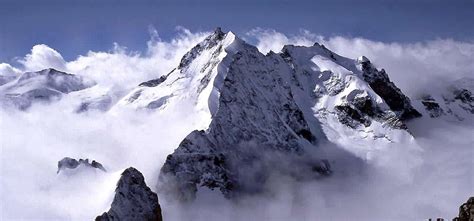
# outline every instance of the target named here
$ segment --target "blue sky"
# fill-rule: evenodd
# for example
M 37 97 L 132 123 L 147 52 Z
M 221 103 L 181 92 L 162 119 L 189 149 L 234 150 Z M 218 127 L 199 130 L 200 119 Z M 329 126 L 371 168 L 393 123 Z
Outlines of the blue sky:
M 328 37 L 338 35 L 348 37 L 360 37 L 383 42 L 414 42 L 445 38 L 470 42 L 474 41 L 474 0 L 449 1 L 427 0 L 399 0 L 358 1 L 348 0 L 300 1 L 272 0 L 243 0 L 239 1 L 225 0 L 179 0 L 169 1 L 147 0 L 14 0 L 0 0 L 0 62 L 12 62 L 15 56 L 22 56 L 29 52 L 33 45 L 42 43 L 58 50 L 68 60 L 85 53 L 89 50 L 110 50 L 114 41 L 133 50 L 144 50 L 149 36 L 148 29 L 150 25 L 154 26 L 162 39 L 172 38 L 176 33 L 175 26 L 182 26 L 193 31 L 206 31 L 220 25 L 224 30 L 231 30 L 238 34 L 243 34 L 252 29 L 257 27 L 274 29 L 282 33 L 291 34 L 303 29 Z

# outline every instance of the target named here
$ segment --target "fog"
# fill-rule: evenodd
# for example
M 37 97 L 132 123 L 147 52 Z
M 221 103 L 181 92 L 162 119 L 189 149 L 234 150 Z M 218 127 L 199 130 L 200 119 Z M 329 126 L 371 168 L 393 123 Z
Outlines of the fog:
M 267 191 L 259 195 L 245 196 L 232 201 L 223 198 L 219 192 L 201 189 L 195 202 L 181 204 L 160 198 L 165 220 L 420 220 L 439 217 L 451 219 L 457 214 L 459 206 L 474 194 L 474 125 L 470 118 L 464 123 L 423 118 L 410 122 L 409 127 L 416 139 L 400 144 L 389 144 L 365 159 L 347 150 L 351 146 L 341 147 L 331 144 L 325 144 L 318 147 L 329 152 L 334 169 L 333 175 L 323 179 L 299 182 L 279 174 L 273 174 L 267 184 Z M 162 113 L 130 110 L 77 114 L 69 110 L 70 104 L 66 98 L 52 105 L 36 105 L 24 112 L 11 109 L 0 109 L 1 181 L 1 214 L 3 220 L 27 219 L 42 220 L 89 220 L 109 209 L 115 185 L 123 169 L 133 165 L 143 173 L 149 186 L 156 191 L 158 173 L 167 155 L 173 151 L 184 137 L 200 123 L 184 104 L 181 108 Z M 245 36 L 250 42 L 255 37 L 260 51 L 277 50 L 284 44 L 313 44 L 316 39 L 343 56 L 354 57 L 365 54 L 379 67 L 386 67 L 388 73 L 395 83 L 411 94 L 416 94 L 419 90 L 432 89 L 430 82 L 441 79 L 455 80 L 473 73 L 474 44 L 449 40 L 439 40 L 409 44 L 373 42 L 369 40 L 338 37 L 326 38 L 304 31 L 294 36 L 287 36 L 272 30 L 254 29 Z M 180 57 L 208 33 L 194 33 L 179 27 L 176 38 L 164 42 L 151 27 L 147 52 L 131 52 L 119 44 L 107 52 L 90 52 L 72 61 L 65 61 L 58 52 L 45 45 L 34 46 L 31 53 L 19 59 L 20 66 L 2 64 L 2 75 L 51 67 L 85 76 L 114 90 L 126 91 L 143 81 L 166 73 L 179 63 Z M 90 158 L 102 163 L 108 172 L 80 170 L 76 173 L 56 173 L 58 161 L 66 156 L 76 158 Z
M 465 77 L 472 77 L 474 72 L 474 42 L 465 42 L 455 41 L 451 39 L 436 39 L 428 41 L 409 43 L 400 43 L 394 42 L 388 43 L 373 41 L 369 39 L 359 38 L 350 38 L 339 36 L 325 37 L 303 30 L 293 35 L 288 36 L 271 29 L 265 29 L 257 28 L 248 32 L 246 36 L 249 40 L 257 41 L 257 46 L 262 53 L 266 53 L 271 50 L 276 51 L 280 51 L 285 44 L 295 44 L 299 45 L 310 46 L 317 42 L 324 45 L 329 49 L 343 56 L 351 58 L 356 58 L 363 55 L 370 59 L 378 68 L 384 68 L 392 80 L 409 96 L 415 96 L 423 92 L 428 88 L 432 90 L 445 86 L 446 81 L 451 81 Z

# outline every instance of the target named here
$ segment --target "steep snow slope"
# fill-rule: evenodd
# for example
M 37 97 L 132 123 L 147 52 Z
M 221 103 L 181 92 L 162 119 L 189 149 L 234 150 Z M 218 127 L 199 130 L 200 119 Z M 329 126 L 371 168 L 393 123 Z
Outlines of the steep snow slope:
M 64 104 L 72 104 L 74 112 L 82 112 L 94 109 L 106 111 L 112 106 L 111 113 L 127 110 L 138 110 L 171 113 L 178 111 L 188 117 L 190 127 L 195 129 L 181 143 L 173 154 L 169 155 L 161 172 L 160 180 L 165 191 L 177 194 L 181 199 L 192 199 L 199 186 L 219 189 L 229 198 L 241 192 L 261 192 L 269 174 L 279 173 L 301 179 L 325 176 L 331 173 L 330 158 L 319 148 L 328 143 L 336 143 L 351 153 L 363 159 L 369 159 L 373 151 L 386 148 L 391 143 L 412 142 L 413 138 L 408 131 L 404 121 L 421 116 L 412 106 L 410 100 L 391 82 L 383 69 L 378 71 L 365 56 L 355 60 L 342 57 L 317 44 L 311 47 L 285 46 L 281 52 L 264 55 L 255 47 L 246 43 L 231 32 L 225 33 L 218 28 L 213 33 L 183 56 L 179 65 L 168 74 L 142 83 L 114 105 L 120 94 L 111 93 L 111 89 L 97 85 L 79 76 L 68 74 L 51 69 L 25 73 L 19 78 L 0 87 L 3 102 L 13 104 L 23 109 L 28 108 L 33 102 L 62 100 Z
M 192 199 L 199 186 L 217 188 L 229 198 L 237 193 L 261 191 L 269 174 L 276 172 L 299 178 L 306 178 L 324 176 L 331 172 L 329 162 L 317 146 L 329 140 L 341 145 L 366 160 L 372 148 L 382 148 L 392 142 L 411 142 L 412 138 L 403 121 L 421 116 L 411 105 L 410 101 L 388 78 L 384 70 L 378 71 L 365 56 L 355 60 L 342 57 L 317 44 L 312 47 L 285 46 L 282 53 L 262 55 L 257 48 L 246 43 L 230 32 L 226 34 L 218 29 L 184 56 L 178 67 L 165 76 L 145 82 L 119 102 L 115 109 L 127 108 L 154 109 L 161 111 L 176 111 L 183 103 L 190 104 L 185 111 L 196 116 L 197 122 L 194 131 L 185 138 L 173 154 L 169 155 L 160 175 L 161 187 L 167 193 L 173 193 L 182 199 Z
M 239 52 L 231 56 L 232 61 L 224 73 L 226 77 L 222 85 L 218 89 L 220 93 L 218 109 L 214 114 L 208 129 L 204 131 L 194 131 L 184 139 L 176 151 L 168 157 L 166 162 L 162 169 L 161 177 L 165 191 L 177 193 L 180 198 L 192 199 L 198 185 L 214 188 L 219 188 L 228 198 L 242 192 L 248 193 L 260 191 L 268 176 L 274 171 L 297 177 L 301 173 L 316 177 L 330 173 L 329 164 L 323 159 L 318 159 L 316 155 L 310 154 L 318 140 L 313 134 L 293 96 L 291 87 L 288 83 L 290 70 L 281 57 L 275 54 L 264 56 L 255 47 L 248 45 L 243 45 Z
M 409 119 L 421 116 L 412 106 L 410 100 L 391 82 L 383 69 L 379 72 L 364 55 L 356 60 L 350 59 L 337 55 L 323 46 L 316 43 L 312 47 L 284 46 L 281 55 L 293 70 L 293 89 L 298 96 L 299 104 L 304 104 L 310 113 L 307 118 L 314 117 L 320 122 L 325 134 L 329 140 L 341 146 L 365 160 L 373 149 L 384 148 L 387 143 L 396 142 L 394 143 L 411 142 L 412 136 L 406 131 L 407 127 L 403 121 Z
M 210 123 L 212 114 L 217 110 L 219 91 L 219 87 L 223 82 L 226 72 L 221 70 L 226 70 L 229 62 L 227 55 L 235 54 L 237 50 L 243 43 L 241 40 L 236 38 L 232 32 L 227 33 L 223 33 L 220 29 L 216 29 L 215 32 L 184 55 L 178 67 L 166 75 L 156 79 L 145 82 L 122 99 L 113 109 L 115 111 L 124 107 L 131 107 L 139 109 L 155 109 L 161 111 L 184 111 L 190 114 L 194 114 L 199 121 L 195 128 L 205 129 Z M 181 109 L 189 106 L 193 107 L 189 109 Z
M 207 132 L 195 130 L 187 138 L 169 159 L 163 173 L 184 174 L 176 180 L 162 176 L 162 182 L 168 182 L 165 187 L 175 186 L 169 182 L 176 182 L 177 191 L 182 198 L 192 198 L 196 187 L 195 183 L 203 181 L 203 185 L 220 188 L 223 192 L 230 195 L 232 189 L 258 189 L 258 185 L 250 187 L 251 183 L 236 182 L 237 170 L 230 164 L 239 165 L 243 159 L 250 163 L 261 162 L 264 151 L 279 151 L 292 152 L 295 158 L 304 152 L 303 145 L 310 146 L 317 142 L 294 99 L 288 81 L 290 70 L 281 57 L 275 54 L 270 58 L 265 57 L 254 47 L 247 44 L 230 32 L 226 34 L 217 28 L 216 31 L 184 56 L 178 68 L 163 77 L 143 83 L 121 101 L 119 105 L 141 108 L 156 109 L 160 111 L 174 111 L 185 103 L 191 103 L 191 109 L 185 111 L 196 115 L 196 129 L 207 129 Z M 308 161 L 308 170 L 314 169 L 316 174 L 329 172 L 325 164 L 317 160 Z M 255 176 L 264 172 L 249 166 L 246 176 Z M 260 145 L 257 150 L 253 145 Z

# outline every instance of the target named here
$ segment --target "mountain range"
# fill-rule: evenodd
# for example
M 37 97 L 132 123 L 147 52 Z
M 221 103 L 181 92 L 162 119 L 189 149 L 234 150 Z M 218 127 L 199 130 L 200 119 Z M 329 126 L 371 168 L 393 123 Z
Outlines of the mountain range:
M 271 175 L 277 173 L 299 180 L 323 179 L 339 171 L 326 146 L 337 145 L 363 159 L 370 157 L 371 150 L 384 147 L 387 143 L 411 142 L 416 139 L 410 130 L 409 123 L 419 118 L 430 118 L 434 120 L 465 121 L 474 120 L 474 79 L 461 79 L 450 84 L 442 91 L 410 98 L 392 82 L 385 70 L 379 68 L 364 56 L 354 59 L 343 57 L 317 43 L 310 47 L 287 45 L 278 53 L 272 52 L 264 54 L 231 32 L 225 33 L 218 27 L 214 32 L 184 55 L 177 67 L 168 73 L 140 84 L 123 96 L 118 97 L 86 77 L 51 69 L 23 73 L 18 76 L 0 76 L 0 100 L 3 108 L 27 111 L 37 105 L 53 105 L 67 99 L 73 104 L 72 110 L 78 114 L 90 111 L 100 111 L 106 114 L 129 110 L 136 111 L 167 112 L 182 111 L 193 119 L 193 129 L 167 157 L 158 177 L 158 191 L 167 197 L 187 201 L 193 200 L 200 188 L 218 189 L 227 199 L 265 191 L 265 184 Z

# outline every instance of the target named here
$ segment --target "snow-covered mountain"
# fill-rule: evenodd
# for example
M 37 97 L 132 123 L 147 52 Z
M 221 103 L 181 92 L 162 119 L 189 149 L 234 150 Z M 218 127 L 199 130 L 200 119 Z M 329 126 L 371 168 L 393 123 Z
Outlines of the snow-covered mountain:
M 385 70 L 379 69 L 364 55 L 356 59 L 343 57 L 317 43 L 309 47 L 287 45 L 278 53 L 271 52 L 266 55 L 231 32 L 225 33 L 219 28 L 184 55 L 177 67 L 167 74 L 142 83 L 124 96 L 81 76 L 66 73 L 52 69 L 7 76 L 0 87 L 1 103 L 26 109 L 36 102 L 49 103 L 60 100 L 72 105 L 71 110 L 75 112 L 85 112 L 93 109 L 113 113 L 125 110 L 166 113 L 180 112 L 185 115 L 193 130 L 167 158 L 159 178 L 159 190 L 185 200 L 194 198 L 197 189 L 203 187 L 220 190 L 227 198 L 243 193 L 261 192 L 270 174 L 277 173 L 300 179 L 311 179 L 325 177 L 334 172 L 334 160 L 322 148 L 330 144 L 335 144 L 362 159 L 369 159 L 374 150 L 383 149 L 389 144 L 411 142 L 415 140 L 405 122 L 421 116 L 430 117 L 450 116 L 457 121 L 473 117 L 473 81 L 464 80 L 457 82 L 443 92 L 427 95 L 413 102 L 390 80 Z
M 94 85 L 95 83 L 80 76 L 70 74 L 53 69 L 50 68 L 36 72 L 27 72 L 22 74 L 18 77 L 1 86 L 0 87 L 0 92 L 1 96 L 0 100 L 3 105 L 7 105 L 17 107 L 21 109 L 25 109 L 31 106 L 35 102 L 50 102 L 59 100 L 65 95 L 77 91 L 81 91 Z
M 174 153 L 169 155 L 161 171 L 160 179 L 164 192 L 173 192 L 183 199 L 192 199 L 199 186 L 217 188 L 229 198 L 238 192 L 249 192 L 260 191 L 268 174 L 274 171 L 299 178 L 298 173 L 316 177 L 325 176 L 331 173 L 330 164 L 326 156 L 318 151 L 318 146 L 328 141 L 343 145 L 350 143 L 357 147 L 366 148 L 368 142 L 386 143 L 404 141 L 412 139 L 404 122 L 422 115 L 411 106 L 410 100 L 391 82 L 383 69 L 379 71 L 367 58 L 350 59 L 337 55 L 318 43 L 311 47 L 285 46 L 280 54 L 272 52 L 265 55 L 230 32 L 226 33 L 217 28 L 214 33 L 196 46 L 183 57 L 178 67 L 162 77 L 143 83 L 120 101 L 114 108 L 151 109 L 162 112 L 175 110 L 183 103 L 192 103 L 191 107 L 185 110 L 199 119 L 196 129 L 184 139 Z
M 2 71 L 5 75 L 1 76 L 0 81 L 4 81 L 3 85 L 0 84 L 0 103 L 6 107 L 12 107 L 25 110 L 37 103 L 46 104 L 58 103 L 58 101 L 64 101 L 67 110 L 79 113 L 91 110 L 108 111 L 124 94 L 112 88 L 98 84 L 92 80 L 86 77 L 68 73 L 50 68 L 35 72 L 27 72 L 17 75 L 7 71 Z

